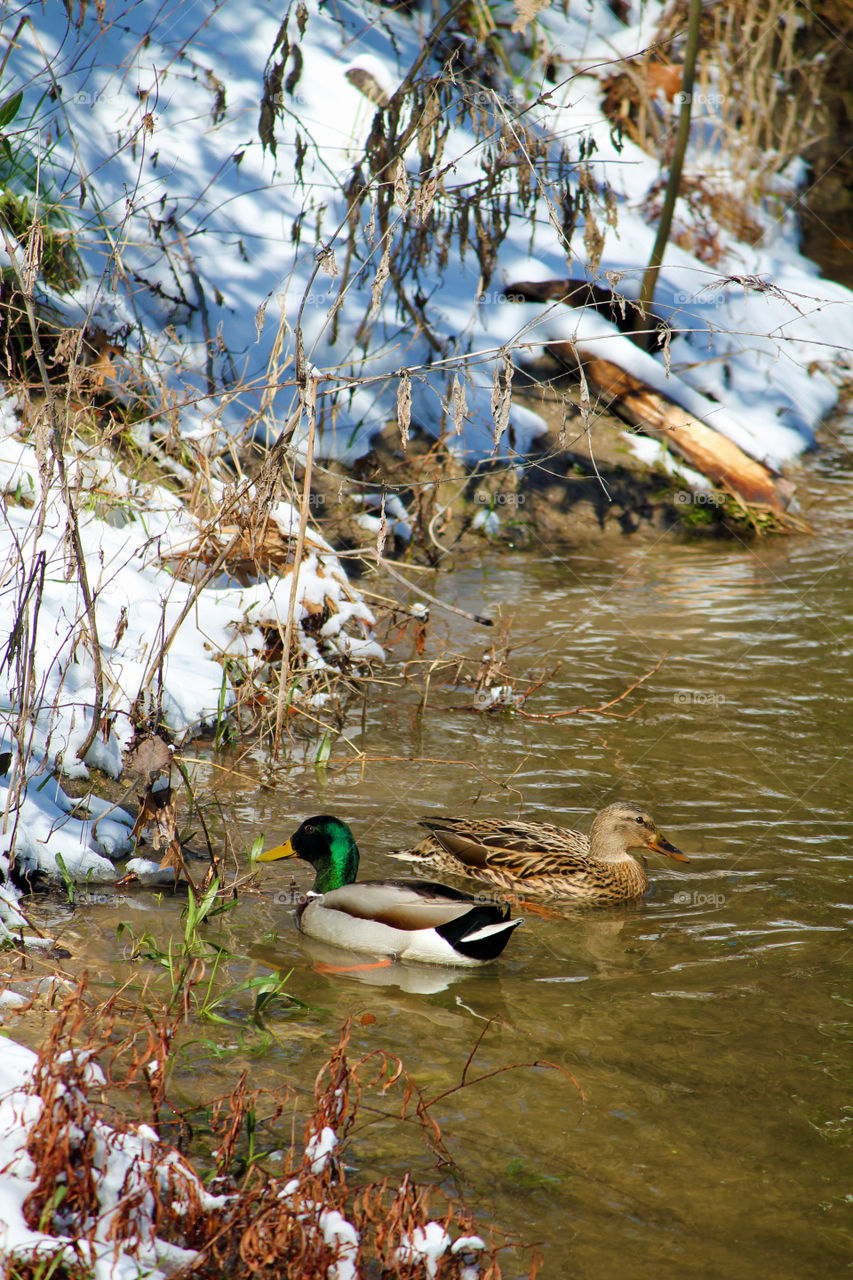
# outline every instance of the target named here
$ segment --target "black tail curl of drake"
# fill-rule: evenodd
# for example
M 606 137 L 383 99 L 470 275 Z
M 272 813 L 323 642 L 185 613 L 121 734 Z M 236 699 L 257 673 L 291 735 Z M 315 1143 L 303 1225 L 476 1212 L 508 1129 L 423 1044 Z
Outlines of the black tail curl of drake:
M 504 949 L 514 928 L 523 923 L 520 918 L 511 920 L 509 906 L 500 907 L 490 904 L 476 905 L 463 916 L 435 928 L 436 932 L 442 937 L 459 953 L 473 960 L 486 961 L 496 958 Z

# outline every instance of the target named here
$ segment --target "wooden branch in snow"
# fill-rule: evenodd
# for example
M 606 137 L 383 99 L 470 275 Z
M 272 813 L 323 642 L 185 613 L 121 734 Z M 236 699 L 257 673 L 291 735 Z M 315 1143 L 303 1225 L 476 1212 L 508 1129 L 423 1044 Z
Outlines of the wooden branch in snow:
M 602 315 L 625 333 L 633 333 L 635 317 L 639 314 L 636 302 L 611 290 L 579 278 L 563 278 L 540 281 L 519 281 L 509 284 L 504 291 L 507 298 L 513 301 L 546 302 L 561 302 L 578 309 L 591 309 Z M 652 329 L 663 322 L 649 313 L 648 321 Z
M 570 342 L 548 342 L 548 351 L 572 370 L 581 367 L 586 383 L 608 402 L 610 409 L 651 437 L 663 441 L 712 482 L 740 497 L 745 502 L 783 515 L 793 495 L 793 485 L 773 473 L 708 424 L 679 406 L 676 402 L 612 361 L 605 360 Z M 637 304 L 599 286 L 577 279 L 553 279 L 539 282 L 515 282 L 507 286 L 506 293 L 509 298 L 543 303 L 554 301 L 599 312 L 625 332 L 633 331 Z
M 610 408 L 646 434 L 664 442 L 712 482 L 739 495 L 747 503 L 763 507 L 780 514 L 785 512 L 793 493 L 793 486 L 750 457 L 737 445 L 664 395 L 613 362 L 599 358 L 588 351 L 568 343 L 549 343 L 549 350 L 569 367 L 576 367 L 581 362 L 584 376 L 591 387 L 610 402 Z

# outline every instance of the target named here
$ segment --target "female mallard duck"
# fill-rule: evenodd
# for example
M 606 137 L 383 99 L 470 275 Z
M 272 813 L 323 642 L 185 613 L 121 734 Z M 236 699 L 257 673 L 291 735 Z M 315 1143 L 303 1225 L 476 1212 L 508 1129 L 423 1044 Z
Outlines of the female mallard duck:
M 296 909 L 297 926 L 309 936 L 346 949 L 426 963 L 476 965 L 492 960 L 502 952 L 512 931 L 522 920 L 509 918 L 509 907 L 482 902 L 459 890 L 426 881 L 389 880 L 356 882 L 360 855 L 350 828 L 335 817 L 323 815 L 307 819 L 285 844 L 262 853 L 257 861 L 269 861 L 296 856 L 312 864 L 317 872 L 311 896 Z
M 544 823 L 446 817 L 423 819 L 420 824 L 432 834 L 411 850 L 395 855 L 451 872 L 466 874 L 506 890 L 609 904 L 643 897 L 650 885 L 644 868 L 629 852 L 634 849 L 648 849 L 685 863 L 689 859 L 660 834 L 652 817 L 634 803 L 616 802 L 603 809 L 593 821 L 589 838 L 580 833 Z

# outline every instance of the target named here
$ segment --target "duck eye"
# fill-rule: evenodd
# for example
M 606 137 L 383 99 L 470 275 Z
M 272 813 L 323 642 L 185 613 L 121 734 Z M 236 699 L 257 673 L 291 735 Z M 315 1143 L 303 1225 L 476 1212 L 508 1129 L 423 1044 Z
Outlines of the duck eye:
M 645 820 L 643 816 L 639 816 L 636 818 L 636 822 L 640 825 L 645 825 Z

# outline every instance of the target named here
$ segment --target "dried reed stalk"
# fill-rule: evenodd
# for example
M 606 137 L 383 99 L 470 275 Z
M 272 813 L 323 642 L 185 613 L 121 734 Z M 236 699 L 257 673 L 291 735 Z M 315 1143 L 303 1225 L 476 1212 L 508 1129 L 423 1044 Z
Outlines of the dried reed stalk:
M 317 376 L 310 376 L 301 390 L 302 405 L 308 421 L 308 433 L 298 534 L 295 549 L 287 618 L 283 641 L 283 649 L 277 702 L 273 753 L 276 761 L 279 757 L 284 715 L 290 684 L 290 648 L 293 636 L 299 572 L 304 549 L 310 499 L 316 424 Z

